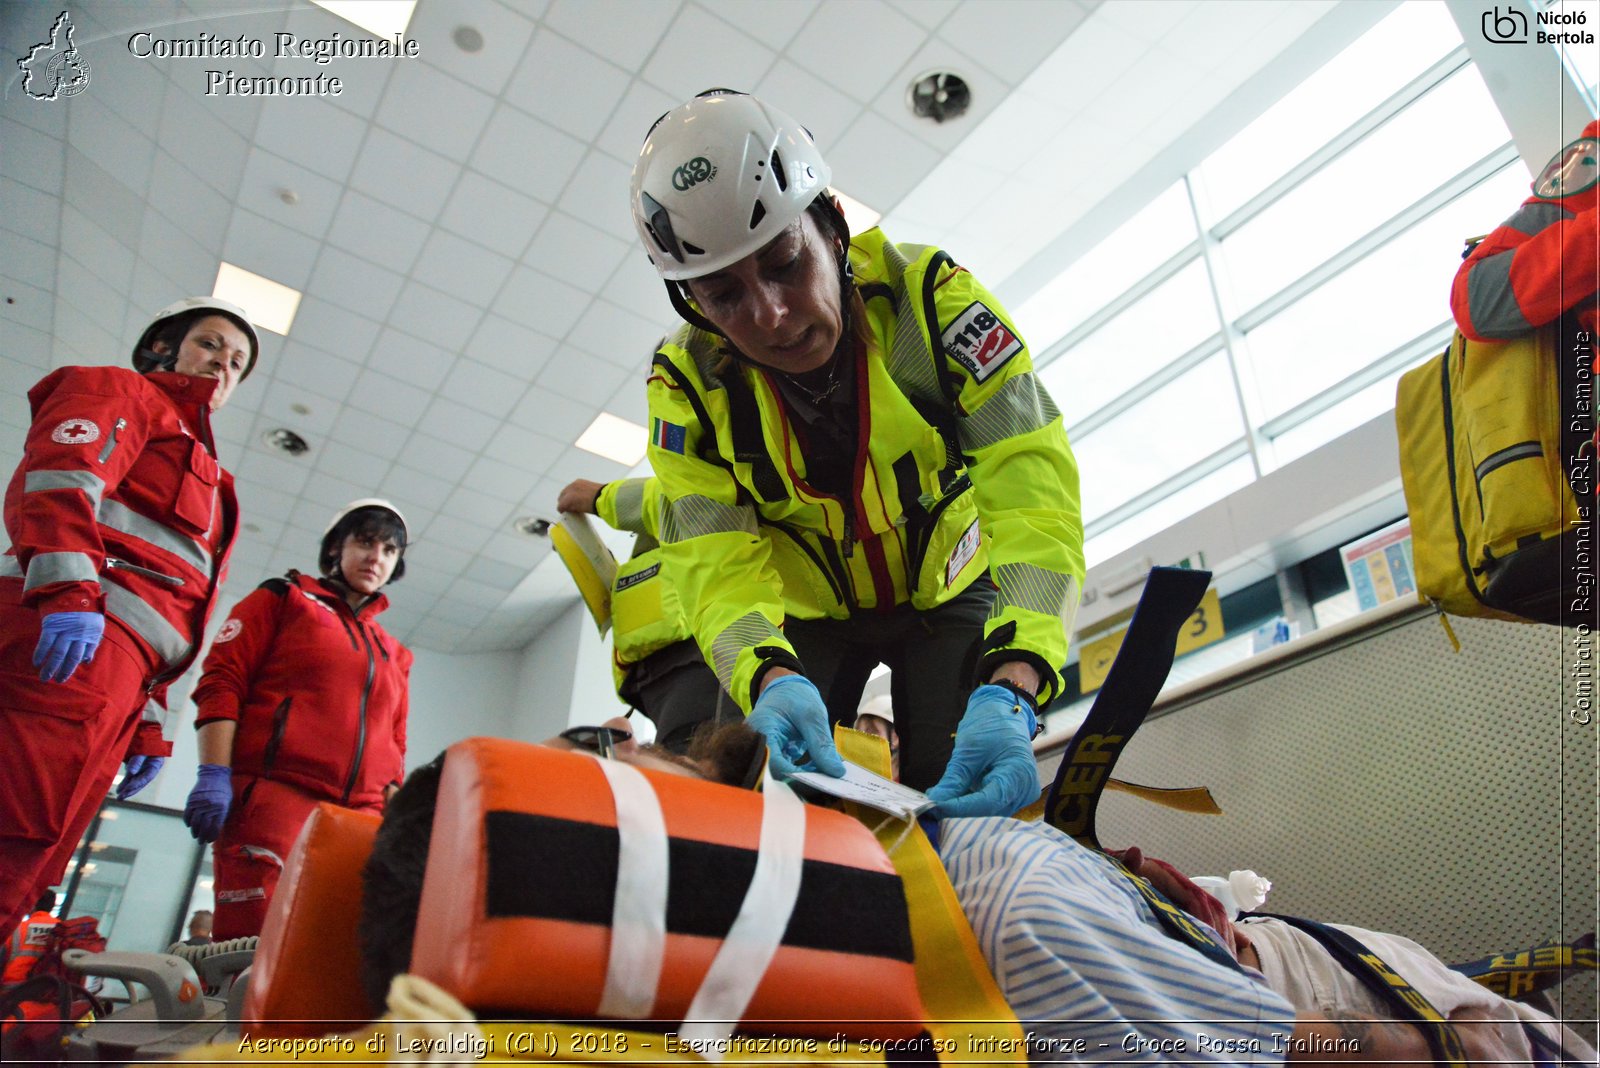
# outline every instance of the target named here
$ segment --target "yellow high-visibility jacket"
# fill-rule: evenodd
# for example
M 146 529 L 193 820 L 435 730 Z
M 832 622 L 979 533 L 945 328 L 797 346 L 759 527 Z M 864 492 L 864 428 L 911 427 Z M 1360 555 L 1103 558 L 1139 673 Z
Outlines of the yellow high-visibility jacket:
M 1041 673 L 1041 705 L 1057 694 L 1084 571 L 1078 471 L 1057 409 L 1033 373 L 1030 353 L 999 302 L 937 247 L 892 244 L 874 228 L 853 238 L 850 255 L 872 338 L 854 370 L 860 422 L 853 494 L 845 500 L 806 485 L 806 463 L 770 370 L 727 359 L 720 337 L 686 326 L 664 341 L 654 359 L 648 389 L 651 430 L 649 457 L 662 489 L 661 550 L 690 628 L 725 689 L 749 712 L 765 664 L 795 658 L 780 628 L 785 619 L 845 618 L 886 605 L 932 608 L 956 596 L 988 568 L 999 592 L 986 628 L 979 671 L 1006 660 L 1025 660 Z
M 650 478 L 622 479 L 606 484 L 596 499 L 597 515 L 612 528 L 637 534 L 632 556 L 619 566 L 612 589 L 613 667 L 615 684 L 620 690 L 629 667 L 667 646 L 691 637 L 675 591 L 662 573 L 662 560 L 658 543 L 661 494 L 657 480 Z

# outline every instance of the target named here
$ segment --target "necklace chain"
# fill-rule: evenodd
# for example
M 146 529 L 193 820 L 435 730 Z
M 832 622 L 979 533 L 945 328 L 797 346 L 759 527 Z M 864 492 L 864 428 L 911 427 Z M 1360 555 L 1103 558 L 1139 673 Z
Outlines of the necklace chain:
M 845 360 L 836 358 L 826 385 L 819 389 L 814 390 L 799 380 L 798 376 L 790 375 L 786 376 L 791 383 L 810 399 L 813 404 L 819 404 L 827 399 L 837 390 L 844 380 L 844 375 L 841 373 Z

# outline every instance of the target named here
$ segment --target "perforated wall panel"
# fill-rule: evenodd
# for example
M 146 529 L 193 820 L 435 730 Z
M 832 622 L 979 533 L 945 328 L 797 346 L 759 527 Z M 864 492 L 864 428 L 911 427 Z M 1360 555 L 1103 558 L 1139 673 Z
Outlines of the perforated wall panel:
M 1149 720 L 1116 766 L 1117 777 L 1155 786 L 1209 785 L 1225 814 L 1211 817 L 1178 813 L 1118 794 L 1105 794 L 1098 816 L 1100 839 L 1110 849 L 1134 844 L 1192 874 L 1222 874 L 1251 867 L 1272 880 L 1271 910 L 1409 934 L 1451 963 L 1526 947 L 1559 934 L 1568 939 L 1596 929 L 1596 723 L 1580 724 L 1570 714 L 1582 695 L 1594 700 L 1595 657 L 1582 660 L 1577 631 L 1485 621 L 1453 621 L 1464 649 L 1455 655 L 1436 619 L 1426 615 Z M 1597 990 L 1591 974 L 1558 988 L 1559 1009 L 1593 1040 Z

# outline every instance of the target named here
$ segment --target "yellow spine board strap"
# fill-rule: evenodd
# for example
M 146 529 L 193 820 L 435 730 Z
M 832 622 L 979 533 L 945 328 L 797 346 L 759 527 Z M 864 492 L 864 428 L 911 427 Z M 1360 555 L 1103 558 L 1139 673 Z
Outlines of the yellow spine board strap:
M 1459 972 L 1504 997 L 1513 999 L 1553 987 L 1582 971 L 1596 971 L 1596 933 L 1590 932 L 1570 942 L 1552 940 L 1517 952 L 1499 954 L 1466 963 L 1451 965 L 1452 970 Z
M 926 1026 L 932 1040 L 930 1046 L 943 1063 L 970 1063 L 971 1050 L 982 1049 L 985 1063 L 1026 1063 L 1026 1044 L 1022 1028 L 995 981 L 938 856 L 920 825 L 884 819 L 884 813 L 849 803 L 846 809 L 876 831 L 903 883 L 908 907 L 918 988 L 929 1018 Z M 886 777 L 890 774 L 889 750 L 885 739 L 836 726 L 835 743 L 841 757 Z
M 1314 938 L 1359 981 L 1395 1011 L 1395 1018 L 1415 1023 L 1422 1028 L 1437 1064 L 1466 1066 L 1469 1062 L 1457 1031 L 1426 997 L 1375 953 L 1344 931 L 1308 919 L 1258 912 L 1250 915 L 1274 917 L 1303 931 Z
M 1089 848 L 1101 849 L 1094 828 L 1096 808 L 1116 760 L 1144 719 L 1171 670 L 1179 632 L 1206 592 L 1211 572 L 1158 566 L 1151 570 L 1117 656 L 1082 725 L 1067 746 L 1055 778 L 1045 796 L 1045 820 Z

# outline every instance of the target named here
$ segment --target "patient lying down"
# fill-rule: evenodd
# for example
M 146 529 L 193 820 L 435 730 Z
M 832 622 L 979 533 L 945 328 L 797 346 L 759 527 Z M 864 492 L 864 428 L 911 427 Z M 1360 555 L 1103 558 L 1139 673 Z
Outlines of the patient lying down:
M 1166 934 L 1153 909 L 1113 859 L 1089 850 L 1047 825 L 988 817 L 944 820 L 938 853 L 964 913 L 999 987 L 1029 1035 L 1029 1054 L 1036 1061 L 1170 1061 L 1225 1064 L 1328 1060 L 1429 1062 L 1433 1054 L 1420 1028 L 1387 1020 L 1391 1014 L 1353 981 L 1338 982 L 1339 967 L 1318 944 L 1256 921 L 1242 928 L 1249 967 L 1231 967 Z M 360 927 L 364 982 L 375 1004 L 382 1004 L 391 980 L 410 967 L 445 756 L 414 772 L 389 804 L 364 873 L 365 894 Z M 1412 942 L 1400 963 L 1428 973 L 1408 976 L 1455 1022 L 1467 1058 L 1474 1062 L 1532 1062 L 1525 1024 L 1592 1064 L 1594 1053 L 1550 1019 L 1463 979 L 1459 990 L 1433 973 L 1444 967 Z M 696 739 L 686 757 L 635 744 L 626 734 L 626 720 L 615 720 L 615 734 L 576 731 L 545 744 L 629 765 L 651 776 L 682 776 L 735 786 L 755 782 L 764 754 L 763 740 L 738 722 Z M 565 856 L 527 858 L 530 869 L 552 868 L 577 881 L 585 869 Z M 609 903 L 612 887 L 596 885 L 579 888 L 588 897 Z M 470 1004 L 470 1008 L 491 1013 L 497 1005 Z M 530 971 L 538 950 L 529 946 Z

